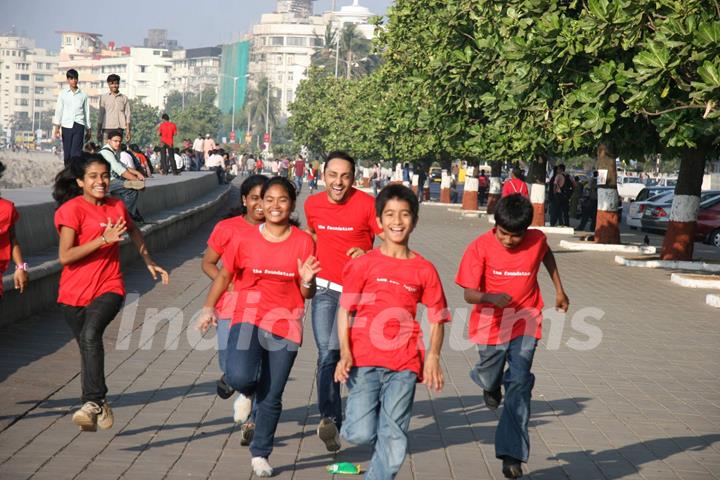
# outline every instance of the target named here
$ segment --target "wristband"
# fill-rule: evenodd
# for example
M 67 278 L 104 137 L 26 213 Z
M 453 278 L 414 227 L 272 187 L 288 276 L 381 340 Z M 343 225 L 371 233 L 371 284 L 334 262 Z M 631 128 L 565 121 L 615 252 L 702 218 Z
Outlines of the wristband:
M 303 282 L 302 281 L 301 286 L 308 289 L 311 289 L 312 287 L 313 286 L 311 282 Z
M 27 272 L 29 267 L 27 263 L 16 264 L 16 270 L 21 270 Z
M 105 237 L 103 233 L 101 236 L 101 237 L 104 243 L 104 244 L 108 244 L 109 243 Z

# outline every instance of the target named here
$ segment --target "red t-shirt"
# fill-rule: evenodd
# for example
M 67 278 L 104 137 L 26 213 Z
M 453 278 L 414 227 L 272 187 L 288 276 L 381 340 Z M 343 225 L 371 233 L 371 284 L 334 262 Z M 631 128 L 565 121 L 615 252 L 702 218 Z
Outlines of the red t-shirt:
M 350 312 L 356 312 L 350 327 L 350 343 L 354 366 L 361 367 L 366 366 L 383 367 L 394 371 L 411 370 L 421 379 L 425 352 L 420 323 L 416 320 L 417 304 L 422 303 L 427 307 L 428 319 L 431 323 L 449 322 L 450 317 L 445 296 L 438 273 L 431 263 L 418 254 L 413 259 L 399 259 L 386 256 L 379 249 L 375 249 L 347 263 L 343 273 L 343 291 L 339 303 Z
M 529 197 L 529 194 L 527 184 L 523 181 L 519 179 L 515 178 L 516 179 L 509 179 L 504 183 L 501 194 L 501 197 L 505 197 L 509 195 L 516 194 L 520 194 L 525 197 Z
M 109 245 L 105 245 L 77 262 L 63 267 L 59 285 L 58 303 L 74 306 L 86 306 L 99 296 L 106 293 L 115 293 L 125 296 L 125 290 L 119 262 L 119 242 Z M 135 228 L 122 200 L 108 197 L 103 205 L 94 205 L 85 200 L 81 195 L 61 205 L 55 213 L 54 224 L 59 233 L 63 225 L 76 231 L 74 247 L 91 241 L 101 236 L 105 230 L 108 217 L 115 223 L 123 217 L 130 231 Z
M 302 344 L 304 305 L 306 300 L 301 296 L 300 285 L 301 281 L 298 271 L 297 262 L 298 258 L 303 262 L 314 253 L 314 242 L 309 234 L 295 227 L 288 238 L 281 242 L 270 242 L 263 237 L 258 226 L 248 230 L 243 248 L 235 248 L 234 256 L 227 255 L 223 256 L 224 268 L 236 275 L 235 289 L 238 293 L 236 306 L 231 323 L 251 323 L 260 328 L 298 344 Z
M 3 294 L 2 275 L 6 270 L 11 259 L 11 255 L 12 251 L 10 239 L 10 230 L 14 224 L 18 221 L 20 217 L 13 203 L 7 200 L 0 198 L 0 298 Z
M 173 146 L 174 136 L 177 132 L 176 126 L 173 122 L 167 121 L 163 121 L 158 128 L 158 132 L 161 138 L 162 142 L 170 146 Z
M 485 303 L 475 305 L 470 315 L 468 332 L 470 340 L 475 343 L 492 345 L 506 343 L 515 338 L 523 335 L 541 338 L 542 309 L 544 305 L 537 279 L 538 271 L 544 257 L 549 248 L 544 234 L 537 230 L 528 230 L 520 244 L 511 250 L 505 247 L 496 239 L 494 229 L 480 236 L 468 246 L 462 258 L 455 281 L 459 286 L 489 293 L 505 293 L 512 297 L 510 304 L 504 309 L 500 309 L 491 304 Z
M 300 177 L 304 176 L 305 163 L 304 160 L 297 160 L 295 161 L 294 170 L 294 175 Z
M 215 226 L 207 242 L 208 247 L 223 257 L 223 264 L 226 264 L 225 254 L 231 257 L 235 254 L 235 249 L 238 245 L 237 241 L 244 241 L 249 229 L 254 227 L 245 220 L 243 216 L 238 216 L 223 220 Z M 231 319 L 237 302 L 238 293 L 233 286 L 233 291 L 223 293 L 215 306 L 219 319 Z M 233 276 L 233 285 L 237 279 Z
M 342 284 L 342 275 L 344 267 L 350 259 L 346 254 L 350 248 L 358 247 L 366 251 L 372 249 L 374 237 L 382 231 L 377 224 L 373 197 L 352 187 L 348 199 L 343 204 L 334 204 L 329 201 L 327 193 L 323 191 L 308 197 L 305 203 L 305 214 L 308 224 L 317 235 L 317 254 L 322 270 L 318 276 L 323 279 Z

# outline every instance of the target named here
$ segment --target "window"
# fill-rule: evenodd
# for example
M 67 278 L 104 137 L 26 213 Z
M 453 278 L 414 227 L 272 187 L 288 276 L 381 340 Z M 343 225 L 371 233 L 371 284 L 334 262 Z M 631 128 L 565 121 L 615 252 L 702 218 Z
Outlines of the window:
M 35 94 L 44 94 L 45 92 L 45 91 L 44 87 L 35 87 Z
M 294 101 L 294 91 L 290 89 L 286 90 L 286 99 L 287 103 L 290 103 Z
M 292 82 L 294 78 L 293 72 L 292 71 L 288 71 L 290 72 L 287 72 L 287 80 L 288 82 Z
M 53 68 L 53 64 L 51 63 L 45 63 L 46 67 L 44 67 L 48 70 L 52 70 Z
M 28 94 L 29 92 L 29 87 L 27 86 L 16 86 L 15 88 L 15 92 L 17 93 L 24 94 Z
M 35 81 L 38 82 L 44 82 L 45 80 L 45 75 L 35 75 Z
M 146 71 L 146 67 L 145 65 L 141 65 L 139 66 L 140 72 L 141 73 L 145 73 Z
M 30 80 L 30 76 L 27 74 L 16 74 L 15 76 L 16 80 L 21 81 L 28 81 Z
M 15 99 L 15 105 L 20 106 L 28 106 L 28 99 L 23 98 L 21 99 Z
M 287 54 L 286 57 L 286 62 L 288 65 L 295 64 L 295 55 L 293 54 Z
M 324 45 L 324 39 L 320 37 L 314 37 L 312 40 L 312 46 L 317 47 L 323 47 Z
M 280 36 L 273 36 L 275 37 L 270 37 L 270 45 L 273 46 L 283 46 L 284 44 L 284 37 Z
M 44 102 L 42 101 L 44 100 L 35 100 L 35 107 L 43 107 Z
M 277 54 L 275 57 L 275 63 L 280 64 L 284 63 L 283 62 L 283 55 L 281 54 Z
M 290 36 L 292 37 L 287 37 L 287 45 L 290 46 L 298 46 L 302 47 L 307 46 L 307 38 L 305 37 L 294 37 Z

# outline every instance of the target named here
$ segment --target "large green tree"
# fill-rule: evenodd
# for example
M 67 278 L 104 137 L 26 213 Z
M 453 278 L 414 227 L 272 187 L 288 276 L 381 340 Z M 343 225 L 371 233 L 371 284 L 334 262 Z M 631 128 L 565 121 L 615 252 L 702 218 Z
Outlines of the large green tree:
M 158 144 L 157 126 L 159 125 L 161 113 L 158 109 L 147 104 L 138 99 L 131 99 L 130 104 L 132 119 L 132 142 L 142 146 Z

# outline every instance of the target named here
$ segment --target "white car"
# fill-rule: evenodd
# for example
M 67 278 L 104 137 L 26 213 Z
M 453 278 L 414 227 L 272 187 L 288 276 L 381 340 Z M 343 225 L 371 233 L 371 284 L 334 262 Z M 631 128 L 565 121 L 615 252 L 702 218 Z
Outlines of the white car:
M 646 187 L 645 180 L 635 176 L 617 176 L 617 187 L 620 198 L 627 201 L 634 201 L 638 194 Z
M 666 201 L 672 198 L 674 194 L 674 188 L 670 187 L 648 187 L 637 196 L 639 200 L 630 203 L 627 216 L 626 217 L 626 223 L 631 229 L 642 228 L 641 220 L 645 209 L 648 204 Z

